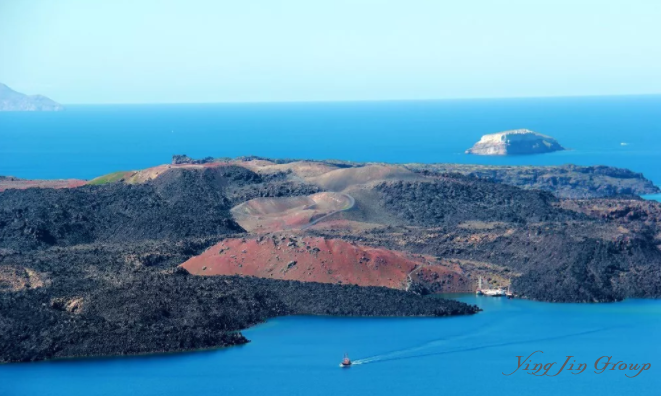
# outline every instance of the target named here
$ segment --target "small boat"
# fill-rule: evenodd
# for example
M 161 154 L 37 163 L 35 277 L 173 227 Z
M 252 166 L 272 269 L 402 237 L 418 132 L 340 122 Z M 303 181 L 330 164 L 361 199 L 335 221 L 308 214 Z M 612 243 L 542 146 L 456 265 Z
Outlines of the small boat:
M 514 297 L 514 293 L 510 291 L 510 287 L 509 284 L 506 293 L 505 291 L 505 295 L 508 299 L 512 299 Z M 510 281 L 511 283 L 511 280 Z
M 345 352 L 342 362 L 340 363 L 340 367 L 345 368 L 351 367 L 352 363 L 347 354 Z
M 505 292 L 501 289 L 486 289 L 482 291 L 483 293 L 483 295 L 491 297 L 501 297 L 505 296 Z
M 479 277 L 478 289 L 477 287 L 476 291 L 476 295 L 480 296 L 484 294 L 482 290 L 482 277 Z

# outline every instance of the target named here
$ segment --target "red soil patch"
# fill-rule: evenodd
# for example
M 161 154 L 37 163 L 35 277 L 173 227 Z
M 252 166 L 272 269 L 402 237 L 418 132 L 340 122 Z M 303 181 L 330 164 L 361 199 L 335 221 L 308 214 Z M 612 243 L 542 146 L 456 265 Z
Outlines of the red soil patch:
M 72 179 L 46 180 L 32 180 L 20 179 L 12 177 L 4 177 L 0 179 L 0 192 L 9 189 L 45 188 L 54 188 L 58 189 L 63 188 L 74 188 L 86 184 L 86 180 Z
M 382 248 L 375 248 L 357 245 L 338 239 L 326 239 L 318 237 L 286 237 L 275 235 L 253 239 L 228 239 L 212 247 L 202 254 L 186 261 L 181 266 L 194 275 L 242 275 L 266 278 L 332 283 L 353 284 L 364 286 L 382 286 L 398 289 L 406 289 L 408 285 L 408 275 L 415 270 L 428 264 L 424 258 Z M 450 285 L 453 278 L 462 280 L 463 276 L 444 267 L 434 266 L 433 271 L 436 275 L 437 291 L 443 291 L 447 289 L 440 286 L 442 281 Z

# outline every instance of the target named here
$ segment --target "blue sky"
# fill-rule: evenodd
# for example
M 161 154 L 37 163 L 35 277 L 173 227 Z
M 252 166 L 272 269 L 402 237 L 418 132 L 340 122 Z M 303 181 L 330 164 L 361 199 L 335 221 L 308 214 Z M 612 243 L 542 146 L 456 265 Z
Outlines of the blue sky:
M 636 94 L 661 93 L 661 0 L 524 0 L 510 1 L 476 0 L 347 0 L 188 0 L 184 1 L 0 0 L 0 81 L 25 93 L 42 93 L 64 103 L 157 103 L 262 101 L 434 99 L 457 98 Z

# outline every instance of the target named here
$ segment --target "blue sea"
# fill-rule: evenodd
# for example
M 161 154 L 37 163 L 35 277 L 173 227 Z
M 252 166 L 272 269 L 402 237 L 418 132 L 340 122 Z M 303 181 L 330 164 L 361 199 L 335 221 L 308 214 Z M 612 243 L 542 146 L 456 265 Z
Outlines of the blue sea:
M 626 97 L 560 98 L 437 101 L 250 104 L 67 106 L 66 112 L 26 112 L 0 113 L 0 174 L 26 178 L 91 178 L 118 170 L 134 170 L 170 162 L 172 154 L 186 154 L 192 157 L 255 155 L 280 158 L 337 159 L 358 161 L 501 164 L 526 165 L 552 165 L 570 163 L 582 165 L 608 165 L 631 168 L 661 185 L 661 96 L 632 96 Z M 475 143 L 484 134 L 519 128 L 526 128 L 555 137 L 562 145 L 572 150 L 544 155 L 496 158 L 465 155 L 464 151 Z
M 153 395 L 322 395 L 355 394 L 383 395 L 422 394 L 477 395 L 492 394 L 549 395 L 657 395 L 661 386 L 660 363 L 661 301 L 632 300 L 611 304 L 558 304 L 469 296 L 461 296 L 462 300 L 480 305 L 485 311 L 474 316 L 432 319 L 293 317 L 278 318 L 244 331 L 251 344 L 222 350 L 141 357 L 76 360 L 0 366 L 0 396 Z M 91 178 L 118 170 L 134 170 L 169 162 L 172 154 L 186 154 L 193 157 L 256 155 L 280 158 L 339 159 L 356 161 L 544 165 L 572 164 L 617 166 L 636 170 L 661 186 L 661 96 L 393 102 L 96 106 L 70 106 L 62 113 L 0 113 L 0 174 L 28 178 Z M 570 151 L 537 156 L 495 157 L 468 156 L 462 153 L 484 134 L 523 127 L 553 136 Z M 507 377 L 517 366 L 517 357 L 535 353 L 533 363 L 556 363 L 548 374 L 554 374 L 568 357 L 588 366 L 583 373 L 575 375 L 565 370 L 555 377 L 529 375 L 521 370 Z M 632 379 L 625 376 L 629 371 L 609 370 L 596 375 L 594 362 L 602 356 L 632 364 L 651 363 L 651 368 Z M 359 364 L 349 369 L 339 369 L 338 364 L 345 350 Z
M 661 327 L 661 301 L 633 300 L 609 304 L 554 304 L 486 297 L 464 296 L 461 300 L 479 305 L 484 311 L 474 316 L 443 318 L 375 318 L 285 317 L 272 320 L 247 330 L 245 334 L 252 342 L 244 346 L 212 351 L 139 357 L 58 361 L 0 366 L 0 393 L 4 396 L 99 396 L 136 395 L 170 396 L 191 395 L 278 395 L 287 396 L 324 395 L 482 395 L 492 393 L 500 395 L 658 395 L 661 384 L 661 345 L 658 340 Z M 517 368 L 519 355 L 525 358 L 535 351 L 540 351 L 531 358 L 532 363 L 554 363 L 547 374 L 556 376 L 536 376 Z M 627 362 L 627 370 L 606 370 L 598 374 L 595 369 L 603 369 L 607 358 L 603 358 L 595 368 L 595 363 L 603 356 L 611 356 L 610 363 Z M 587 365 L 581 374 L 559 369 L 570 355 L 570 363 Z M 345 351 L 359 364 L 347 369 L 340 368 L 339 364 Z M 649 369 L 632 378 L 638 371 L 629 371 L 629 364 L 652 364 Z

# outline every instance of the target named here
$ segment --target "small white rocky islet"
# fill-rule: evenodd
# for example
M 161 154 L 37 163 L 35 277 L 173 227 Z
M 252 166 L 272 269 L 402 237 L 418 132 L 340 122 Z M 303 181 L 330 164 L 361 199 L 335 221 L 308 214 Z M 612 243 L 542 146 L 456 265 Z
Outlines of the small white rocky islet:
M 526 129 L 519 129 L 484 135 L 476 144 L 466 151 L 466 154 L 485 155 L 515 155 L 538 154 L 566 150 L 554 138 Z

